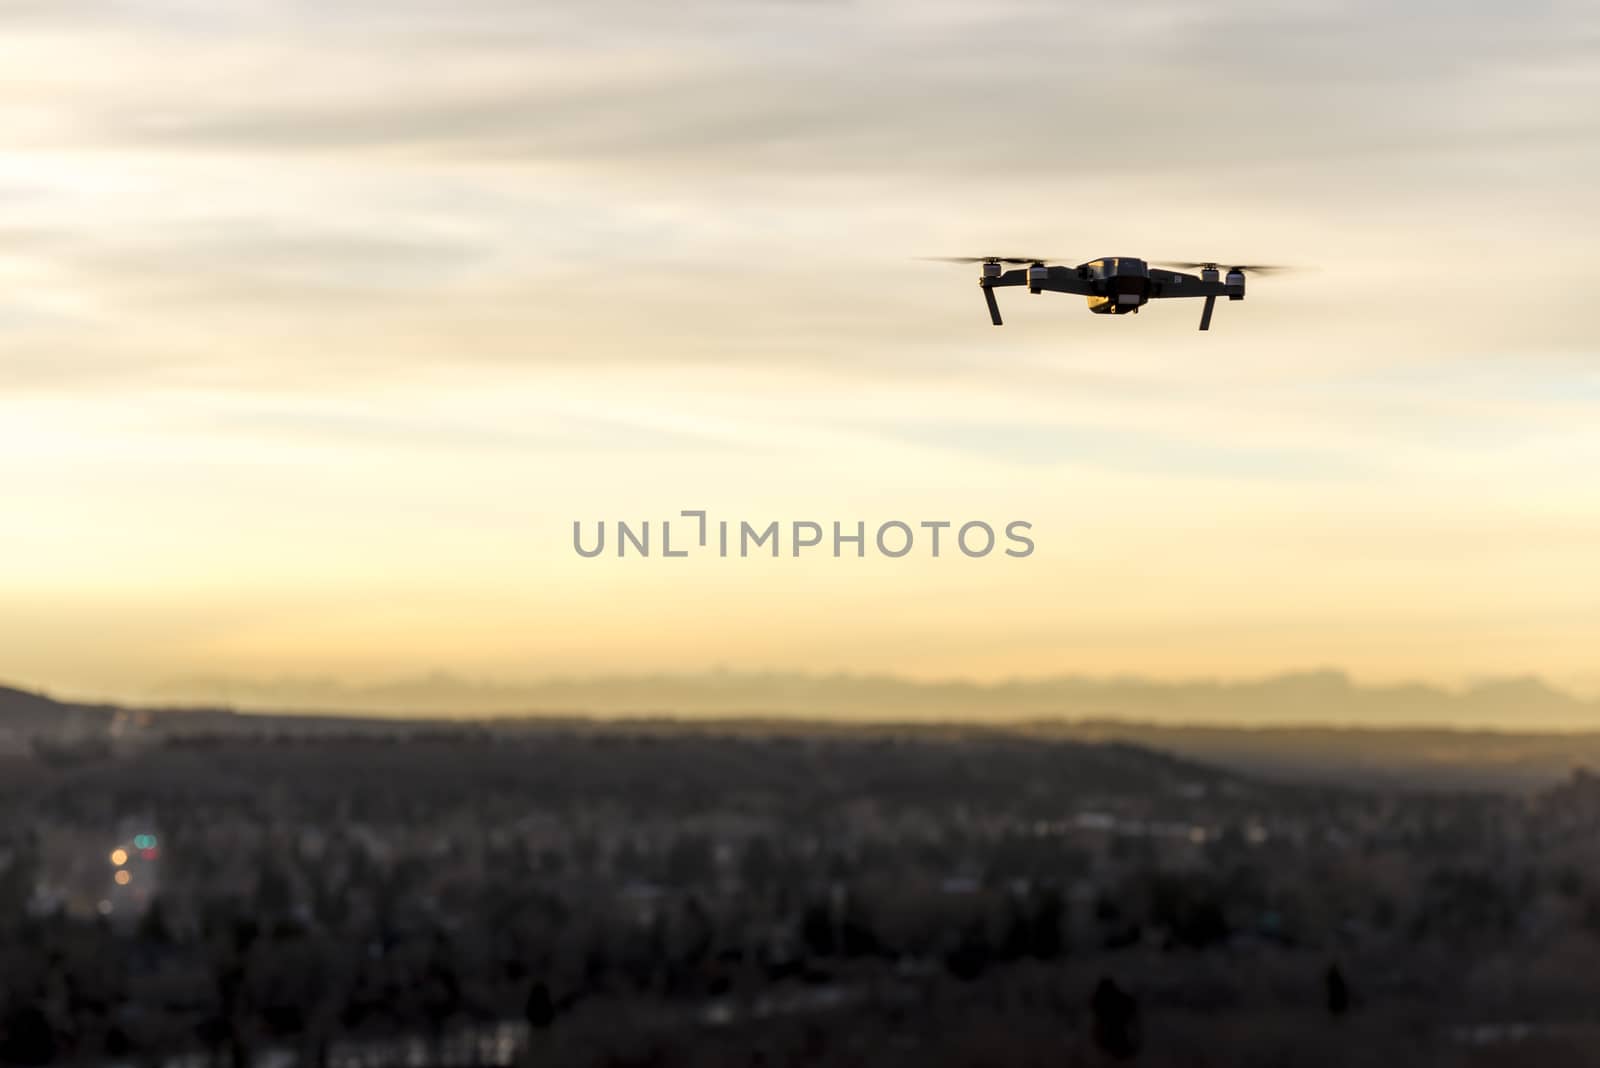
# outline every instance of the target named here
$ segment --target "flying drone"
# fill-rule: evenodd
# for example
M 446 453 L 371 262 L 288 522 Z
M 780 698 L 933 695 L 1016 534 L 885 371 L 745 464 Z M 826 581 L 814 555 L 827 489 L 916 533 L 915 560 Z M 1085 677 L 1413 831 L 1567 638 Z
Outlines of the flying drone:
M 1026 286 L 1033 295 L 1046 291 L 1085 295 L 1091 313 L 1114 315 L 1137 313 L 1149 300 L 1186 297 L 1205 298 L 1198 329 L 1208 331 L 1216 298 L 1224 296 L 1233 301 L 1244 300 L 1246 274 L 1279 271 L 1285 268 L 1259 265 L 1235 265 L 1224 270 L 1217 262 L 1174 262 L 1170 266 L 1200 270 L 1198 275 L 1152 267 L 1146 260 L 1129 257 L 1104 257 L 1075 266 L 1049 266 L 1043 258 L 990 256 L 984 257 L 933 257 L 943 262 L 981 263 L 980 284 L 993 325 L 1003 325 L 994 290 L 999 287 Z M 1007 271 L 1003 265 L 1022 265 Z

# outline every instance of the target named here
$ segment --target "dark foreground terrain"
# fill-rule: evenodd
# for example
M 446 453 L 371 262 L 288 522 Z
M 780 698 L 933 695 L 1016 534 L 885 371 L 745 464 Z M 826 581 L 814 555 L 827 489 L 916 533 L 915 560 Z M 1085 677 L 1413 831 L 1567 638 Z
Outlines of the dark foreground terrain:
M 184 729 L 156 729 L 109 710 L 85 728 L 0 754 L 0 1061 L 21 1064 L 232 1065 L 1035 1065 L 1126 1063 L 1155 1065 L 1582 1064 L 1599 1061 L 1600 782 L 1583 775 L 1532 793 L 1349 789 L 1249 778 L 1130 745 L 981 729 L 549 724 L 453 727 L 191 718 Z

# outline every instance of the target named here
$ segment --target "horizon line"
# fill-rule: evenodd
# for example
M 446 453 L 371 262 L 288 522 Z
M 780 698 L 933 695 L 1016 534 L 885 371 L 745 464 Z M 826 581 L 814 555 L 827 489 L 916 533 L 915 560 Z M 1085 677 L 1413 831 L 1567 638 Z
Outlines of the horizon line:
M 473 678 L 442 670 L 362 685 L 331 677 L 282 676 L 272 679 L 193 678 L 165 683 L 144 695 L 80 697 L 0 681 L 0 687 L 60 704 L 146 711 L 194 712 L 217 711 L 250 716 L 478 723 L 524 720 L 789 723 L 1011 727 L 1108 724 L 1199 729 L 1447 730 L 1508 733 L 1594 733 L 1600 726 L 1582 721 L 1600 710 L 1600 698 L 1561 687 L 1536 674 L 1491 675 L 1454 687 L 1424 680 L 1366 681 L 1338 668 L 1322 667 L 1251 676 L 1166 678 L 1132 674 L 1015 676 L 990 682 L 967 678 L 921 679 L 879 672 L 730 669 L 547 676 L 530 682 Z M 1231 715 L 1214 708 L 983 708 L 961 706 L 985 696 L 1049 701 L 1051 687 L 1084 687 L 1081 697 L 1163 703 L 1189 696 L 1215 700 L 1309 681 L 1326 684 L 1321 703 L 1348 697 L 1350 708 L 1242 709 Z M 1472 715 L 1452 717 L 1449 706 L 1484 698 L 1516 701 L 1517 691 L 1549 705 L 1565 706 L 1565 714 L 1523 716 L 1515 710 L 1459 709 Z M 718 693 L 717 682 L 758 687 L 772 680 L 818 687 L 814 695 Z M 1409 698 L 1434 705 L 1383 721 L 1374 702 L 1391 703 Z M 654 698 L 636 693 L 584 694 L 580 691 L 652 686 L 690 690 Z M 883 708 L 863 707 L 862 687 L 883 687 L 901 696 Z M 902 700 L 944 698 L 928 708 L 895 708 Z M 827 687 L 841 687 L 830 701 Z

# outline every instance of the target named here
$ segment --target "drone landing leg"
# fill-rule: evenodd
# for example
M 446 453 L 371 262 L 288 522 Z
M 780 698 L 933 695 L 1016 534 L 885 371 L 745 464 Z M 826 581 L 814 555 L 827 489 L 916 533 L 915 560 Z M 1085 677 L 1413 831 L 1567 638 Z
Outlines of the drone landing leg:
M 995 296 L 991 287 L 983 284 L 982 289 L 992 323 L 995 327 L 1003 325 L 1001 316 Z
M 1203 310 L 1198 330 L 1205 331 L 1209 330 L 1210 323 L 1213 311 L 1216 296 L 1208 295 L 1205 299 Z

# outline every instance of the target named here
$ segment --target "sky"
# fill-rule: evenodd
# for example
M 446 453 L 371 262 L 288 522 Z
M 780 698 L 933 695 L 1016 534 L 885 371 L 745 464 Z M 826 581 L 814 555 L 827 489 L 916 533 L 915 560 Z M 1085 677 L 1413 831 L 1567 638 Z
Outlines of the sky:
M 724 668 L 983 680 L 1075 674 L 1237 678 L 1331 664 L 1362 680 L 1461 683 L 1532 673 L 1583 693 L 1600 693 L 1600 262 L 1593 175 L 1600 166 L 1600 10 L 1590 3 L 1158 3 L 1078 9 L 1044 0 L 769 0 L 531 4 L 501 0 L 8 0 L 0 13 L 0 679 L 77 695 L 134 698 L 189 678 L 333 677 L 358 685 L 440 671 L 493 680 Z M 581 559 L 571 525 L 671 519 L 687 508 L 736 522 L 1029 521 L 1031 557 Z M 1075 262 L 1105 255 L 1296 264 L 1298 272 L 1258 278 L 1200 334 L 1195 302 L 1158 302 L 1135 317 L 1090 316 L 1079 297 L 1001 292 L 1006 327 L 989 326 L 971 269 L 917 257 L 997 253 Z

